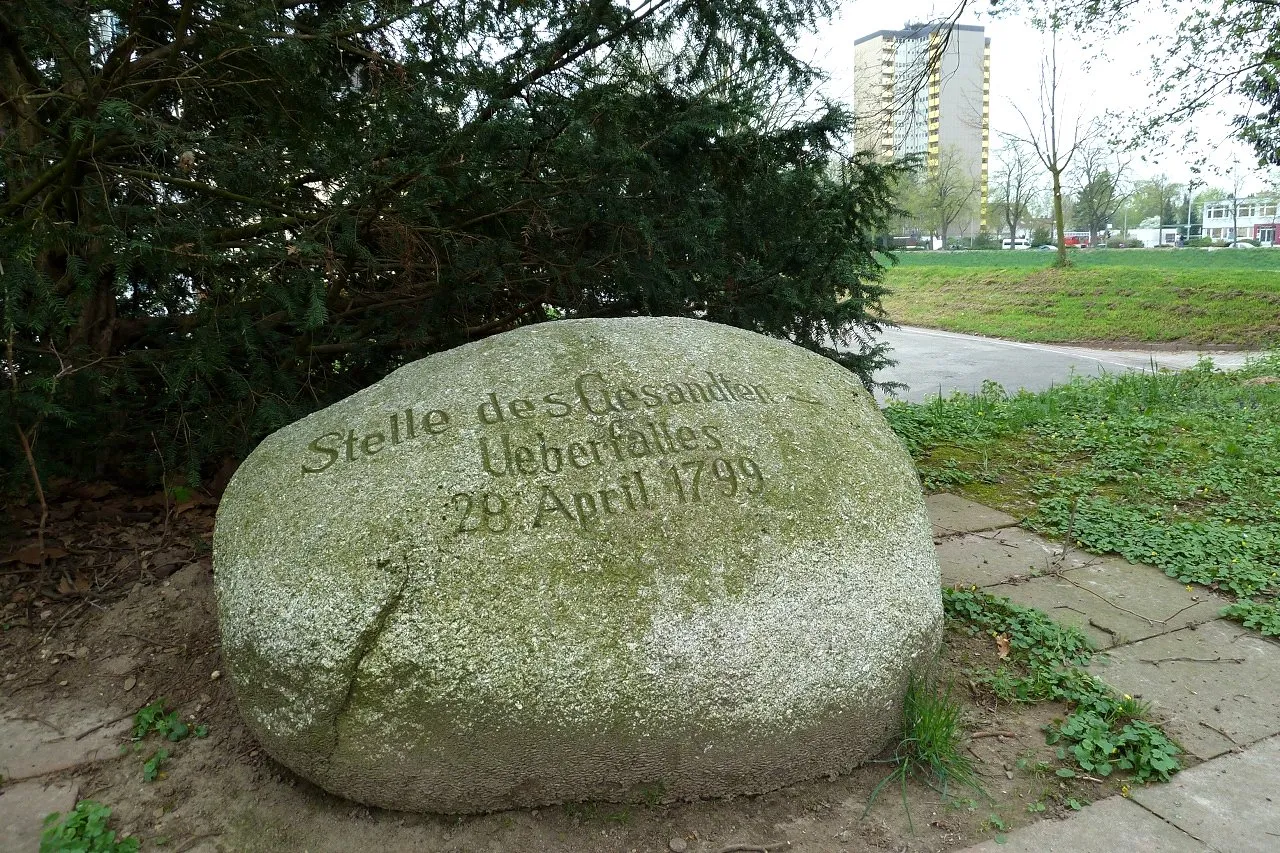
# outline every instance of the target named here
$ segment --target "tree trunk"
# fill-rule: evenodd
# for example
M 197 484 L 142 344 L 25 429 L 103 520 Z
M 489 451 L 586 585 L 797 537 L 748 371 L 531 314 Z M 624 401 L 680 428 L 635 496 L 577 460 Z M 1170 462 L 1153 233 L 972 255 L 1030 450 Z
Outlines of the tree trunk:
M 1062 197 L 1061 177 L 1062 171 L 1060 167 L 1052 170 L 1054 210 L 1055 223 L 1057 231 L 1057 254 L 1056 267 L 1067 267 L 1068 263 L 1065 240 L 1065 222 Z

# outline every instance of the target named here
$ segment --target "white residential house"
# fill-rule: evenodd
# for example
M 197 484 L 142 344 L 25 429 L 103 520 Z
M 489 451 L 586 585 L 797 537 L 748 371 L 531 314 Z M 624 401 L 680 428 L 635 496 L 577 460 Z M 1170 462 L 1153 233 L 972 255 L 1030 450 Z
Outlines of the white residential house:
M 1179 239 L 1184 229 L 1180 226 L 1162 226 L 1159 217 L 1149 217 L 1141 222 L 1137 227 L 1128 229 L 1127 234 L 1130 238 L 1141 241 L 1143 246 L 1149 248 L 1160 246 L 1180 246 Z
M 1254 239 L 1267 246 L 1275 245 L 1277 231 L 1280 227 L 1277 199 L 1264 197 L 1249 197 L 1232 200 L 1226 199 L 1204 203 L 1202 211 L 1202 235 L 1208 238 L 1218 240 Z

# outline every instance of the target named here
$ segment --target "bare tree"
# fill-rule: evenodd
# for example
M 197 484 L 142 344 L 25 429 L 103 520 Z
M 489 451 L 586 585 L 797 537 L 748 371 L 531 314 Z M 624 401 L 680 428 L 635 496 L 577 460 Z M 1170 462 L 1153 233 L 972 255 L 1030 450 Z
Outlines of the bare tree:
M 1113 154 L 1109 148 L 1100 144 L 1089 144 L 1081 147 L 1079 151 L 1078 167 L 1075 171 L 1075 215 L 1078 221 L 1083 222 L 1090 233 L 1090 245 L 1096 244 L 1098 232 L 1104 229 L 1127 198 L 1129 194 L 1123 190 L 1124 175 L 1131 160 Z
M 966 170 L 964 157 L 953 147 L 948 146 L 941 149 L 936 164 L 924 170 L 915 188 L 909 208 L 915 219 L 941 238 L 945 247 L 950 226 L 971 210 L 979 188 L 977 176 L 971 174 Z
M 1062 20 L 1055 4 L 1047 16 L 1046 27 L 1049 39 L 1049 50 L 1041 62 L 1039 91 L 1040 111 L 1039 122 L 1033 122 L 1019 105 L 1013 103 L 1025 128 L 1025 136 L 1012 136 L 1017 140 L 1030 146 L 1051 176 L 1055 227 L 1057 231 L 1057 266 L 1063 267 L 1068 265 L 1065 243 L 1065 220 L 1062 195 L 1063 177 L 1081 144 L 1085 129 L 1083 119 L 1077 116 L 1068 134 L 1060 100 L 1061 75 L 1057 58 L 1058 33 Z
M 1015 245 L 1012 241 L 1017 235 L 1018 226 L 1024 221 L 1037 190 L 1034 172 L 1035 156 L 1025 145 L 1014 139 L 1008 139 L 997 156 L 997 167 L 993 175 L 993 198 L 1004 222 L 1008 227 L 1011 240 L 1011 248 Z

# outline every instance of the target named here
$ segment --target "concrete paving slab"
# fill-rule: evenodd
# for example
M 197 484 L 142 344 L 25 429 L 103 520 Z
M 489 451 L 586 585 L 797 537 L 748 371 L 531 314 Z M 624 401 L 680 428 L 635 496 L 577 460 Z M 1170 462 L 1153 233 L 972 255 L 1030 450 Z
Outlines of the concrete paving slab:
M 937 552 L 944 582 L 989 586 L 1002 583 L 1014 578 L 1028 578 L 1043 574 L 1056 567 L 1055 558 L 1062 553 L 1062 546 L 1019 528 L 1014 527 L 947 538 L 937 543 Z M 1069 549 L 1061 562 L 1064 569 L 1079 568 L 1087 564 L 1092 556 Z
M 1156 717 L 1169 720 L 1164 729 L 1197 757 L 1206 760 L 1280 732 L 1280 645 L 1234 623 L 1217 620 L 1121 646 L 1097 657 L 1089 668 L 1115 689 L 1153 702 Z
M 1223 756 L 1176 775 L 1170 783 L 1134 790 L 1133 798 L 1152 812 L 1215 848 L 1243 853 L 1269 853 L 1280 848 L 1280 755 L 1280 738 L 1271 738 L 1240 753 Z
M 50 709 L 48 715 L 39 719 L 9 715 L 0 716 L 0 776 L 9 781 L 18 781 L 54 773 L 80 764 L 109 759 L 118 755 L 119 746 L 126 740 L 131 724 L 128 719 L 111 722 L 111 717 L 103 717 L 101 710 L 73 709 L 62 711 Z M 76 736 L 104 723 L 103 727 L 77 740 Z
M 1017 519 L 1007 514 L 949 493 L 941 493 L 925 496 L 925 502 L 933 527 L 934 538 L 960 533 L 964 533 L 1012 526 L 1017 524 Z
M 34 851 L 39 849 L 44 817 L 55 812 L 65 814 L 75 808 L 79 788 L 75 783 L 69 782 L 47 785 L 39 781 L 32 780 L 8 785 L 0 790 L 0 851 Z
M 1062 572 L 1061 576 L 1047 576 L 1020 583 L 1003 584 L 987 588 L 986 592 L 1007 597 L 1017 603 L 1042 610 L 1059 622 L 1080 628 L 1100 650 L 1216 619 L 1227 601 L 1198 587 L 1191 591 L 1156 568 L 1140 564 L 1131 564 L 1122 558 L 1094 557 L 1088 566 Z
M 992 840 L 966 849 L 960 853 L 1118 853 L 1210 853 L 1212 849 L 1133 802 L 1116 795 L 1089 806 L 1064 821 L 1046 820 L 1010 833 L 1002 844 Z

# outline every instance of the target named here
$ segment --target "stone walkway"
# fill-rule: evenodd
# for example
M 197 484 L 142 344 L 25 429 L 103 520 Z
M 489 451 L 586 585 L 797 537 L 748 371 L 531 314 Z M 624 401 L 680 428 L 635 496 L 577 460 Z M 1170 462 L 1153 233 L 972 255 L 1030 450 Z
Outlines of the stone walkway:
M 1116 690 L 1149 701 L 1171 735 L 1203 764 L 1177 774 L 1171 783 L 1134 789 L 1129 799 L 1117 796 L 1092 804 L 1065 821 L 1044 821 L 1009 834 L 1004 843 L 984 842 L 965 853 L 1077 853 L 1218 851 L 1225 853 L 1280 850 L 1280 644 L 1217 616 L 1225 601 L 1202 588 L 1184 586 L 1152 567 L 1066 549 L 1017 527 L 1015 518 L 952 495 L 942 494 L 927 498 L 945 584 L 975 584 L 984 590 L 1042 610 L 1060 622 L 1080 627 L 1105 653 L 1096 657 L 1091 670 Z

